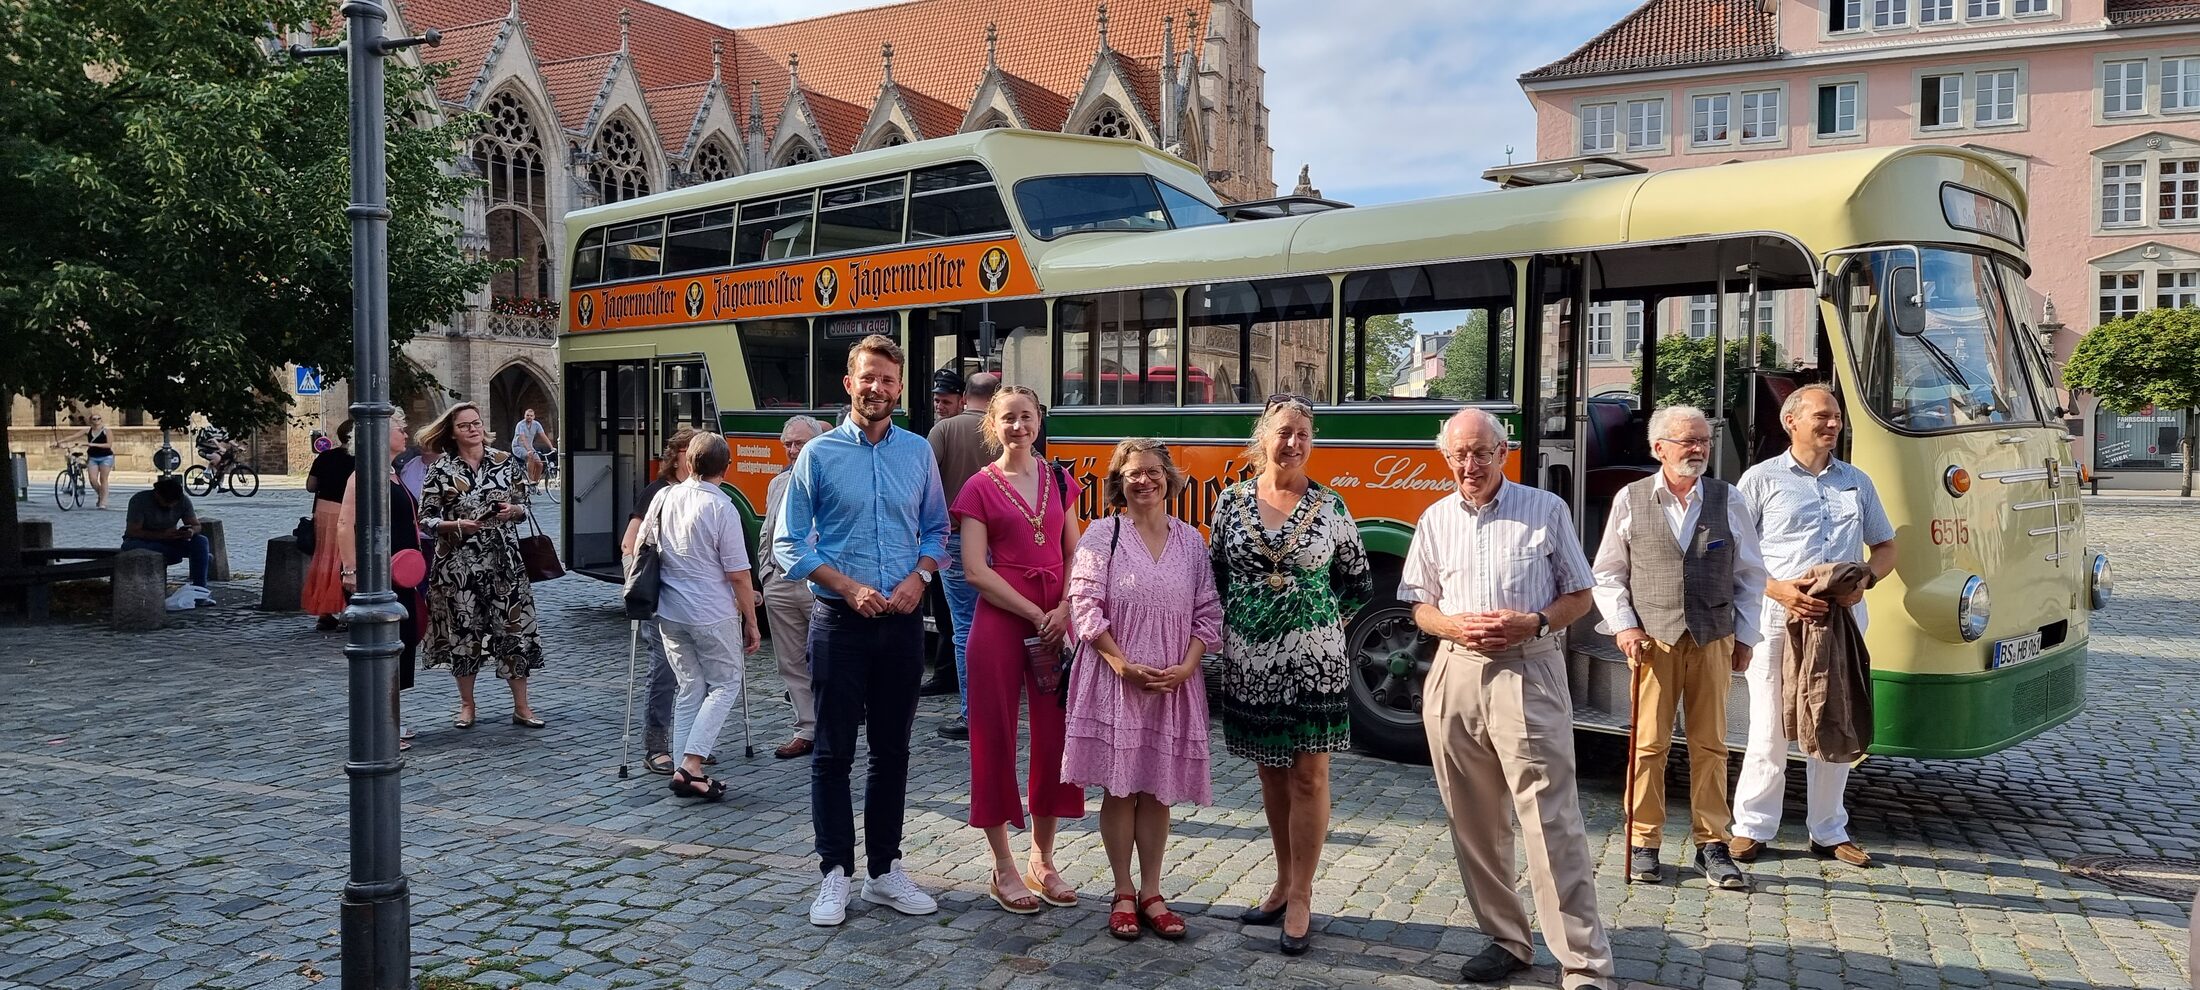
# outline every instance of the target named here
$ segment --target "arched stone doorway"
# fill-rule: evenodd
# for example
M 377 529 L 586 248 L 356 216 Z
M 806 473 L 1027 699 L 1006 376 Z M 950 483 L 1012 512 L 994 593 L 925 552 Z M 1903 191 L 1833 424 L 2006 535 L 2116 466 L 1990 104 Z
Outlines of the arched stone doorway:
M 549 430 L 552 441 L 562 445 L 563 439 L 558 427 L 558 411 L 550 388 L 545 378 L 530 365 L 522 361 L 515 361 L 498 372 L 490 382 L 488 402 L 489 423 L 500 448 L 509 446 L 514 426 L 528 408 L 535 410 L 538 418 Z

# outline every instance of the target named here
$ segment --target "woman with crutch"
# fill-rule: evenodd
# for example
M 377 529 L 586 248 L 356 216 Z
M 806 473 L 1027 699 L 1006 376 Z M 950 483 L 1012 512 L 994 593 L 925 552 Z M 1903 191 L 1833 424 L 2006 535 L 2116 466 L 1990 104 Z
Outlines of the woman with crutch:
M 673 751 L 679 762 L 670 785 L 673 794 L 713 801 L 724 799 L 725 784 L 706 775 L 704 765 L 733 703 L 743 700 L 745 656 L 761 648 L 755 596 L 741 515 L 720 487 L 731 459 L 730 447 L 720 434 L 701 432 L 690 445 L 691 478 L 661 493 L 639 538 L 657 547 L 661 586 L 656 614 L 667 660 L 678 682 L 673 721 Z

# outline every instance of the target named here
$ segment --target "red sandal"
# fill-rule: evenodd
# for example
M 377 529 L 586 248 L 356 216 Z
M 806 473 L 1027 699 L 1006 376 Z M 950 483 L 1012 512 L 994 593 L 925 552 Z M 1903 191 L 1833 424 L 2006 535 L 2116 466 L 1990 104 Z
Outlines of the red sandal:
M 1157 903 L 1164 903 L 1164 898 L 1157 894 L 1139 901 L 1138 920 L 1142 925 L 1151 929 L 1156 936 L 1169 941 L 1178 941 L 1185 937 L 1187 929 L 1184 919 L 1166 908 L 1157 915 L 1146 913 L 1146 909 Z
M 1126 893 L 1115 896 L 1111 902 L 1111 910 L 1107 921 L 1109 933 L 1117 939 L 1125 941 L 1135 941 L 1141 937 L 1142 927 L 1137 911 L 1116 911 L 1112 908 L 1118 904 L 1129 902 L 1136 905 L 1135 894 Z

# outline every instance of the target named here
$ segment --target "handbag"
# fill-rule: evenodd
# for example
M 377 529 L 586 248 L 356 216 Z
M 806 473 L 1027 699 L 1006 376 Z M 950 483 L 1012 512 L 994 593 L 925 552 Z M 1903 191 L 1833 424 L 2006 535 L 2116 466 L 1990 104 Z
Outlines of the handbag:
M 317 535 L 313 517 L 305 516 L 299 519 L 292 532 L 297 552 L 305 556 L 311 557 L 317 549 Z
M 630 620 L 645 621 L 655 618 L 662 587 L 661 558 L 657 540 L 657 519 L 661 502 L 653 500 L 637 535 L 635 553 L 627 560 L 622 588 L 622 601 L 625 614 Z
M 555 579 L 565 574 L 554 544 L 550 537 L 543 533 L 538 520 L 529 512 L 529 518 L 534 534 L 518 539 L 518 548 L 529 582 L 541 582 Z

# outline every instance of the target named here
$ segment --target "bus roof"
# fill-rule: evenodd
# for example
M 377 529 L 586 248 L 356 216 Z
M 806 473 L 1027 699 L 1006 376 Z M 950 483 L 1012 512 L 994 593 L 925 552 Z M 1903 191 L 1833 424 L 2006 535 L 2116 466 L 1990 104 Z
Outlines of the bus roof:
M 1941 188 L 1950 183 L 1991 195 L 2024 212 L 2026 195 L 2010 174 L 1984 155 L 1948 146 L 1920 145 L 1823 153 L 1532 187 L 1506 189 L 1225 225 L 1139 233 L 1079 233 L 1031 251 L 1041 288 L 1049 294 L 1245 279 L 1464 258 L 1503 257 L 1681 240 L 1703 240 L 1770 232 L 1787 235 L 1815 253 L 1876 243 L 1920 241 L 1982 245 L 2022 258 L 2021 246 L 1944 222 Z

